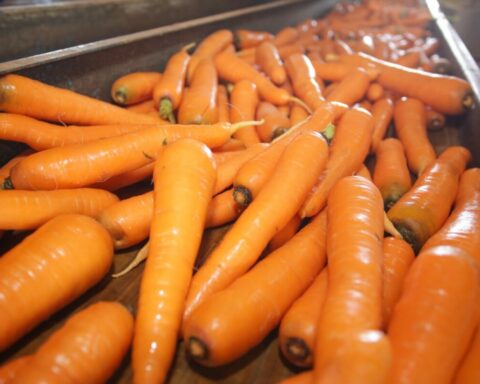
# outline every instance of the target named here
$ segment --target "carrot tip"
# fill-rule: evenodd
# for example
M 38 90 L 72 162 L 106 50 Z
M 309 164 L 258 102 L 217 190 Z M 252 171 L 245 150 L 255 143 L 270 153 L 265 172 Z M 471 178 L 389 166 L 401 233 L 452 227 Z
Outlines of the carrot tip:
M 167 120 L 171 123 L 174 124 L 176 123 L 174 114 L 173 113 L 173 106 L 172 101 L 168 98 L 163 98 L 160 100 L 159 107 L 159 114 L 161 118 Z
M 182 48 L 182 51 L 184 51 L 190 54 L 192 53 L 196 45 L 196 42 L 192 42 L 186 45 Z
M 293 361 L 304 362 L 311 356 L 310 351 L 304 340 L 297 338 L 288 338 L 286 342 L 286 350 L 289 356 Z
M 115 91 L 114 96 L 114 101 L 118 104 L 122 105 L 126 105 L 126 104 L 128 100 L 128 91 L 123 87 L 121 87 Z
M 128 266 L 121 271 L 115 274 L 112 274 L 112 278 L 117 278 L 125 275 L 132 270 L 142 262 L 148 257 L 148 242 L 136 255 L 132 261 L 130 262 Z
M 188 351 L 189 356 L 190 356 L 195 360 L 205 360 L 207 359 L 209 354 L 207 346 L 199 339 L 195 337 L 190 337 L 188 343 L 187 351 Z
M 403 223 L 397 223 L 399 222 L 395 223 L 395 227 L 402 236 L 405 241 L 411 245 L 413 249 L 415 254 L 417 255 L 420 250 L 422 244 L 420 242 L 413 230 Z
M 474 104 L 474 99 L 472 94 L 470 90 L 464 97 L 462 103 L 463 105 L 466 110 L 470 110 L 473 108 Z
M 14 189 L 14 187 L 10 177 L 6 177 L 3 184 L 2 183 L 1 189 L 6 190 L 10 190 Z
M 226 123 L 225 124 L 230 130 L 230 135 L 232 135 L 238 130 L 245 127 L 252 126 L 256 126 L 264 124 L 264 120 L 263 119 L 256 121 L 257 120 L 246 121 L 242 121 L 234 124 Z
M 235 186 L 233 191 L 233 195 L 234 199 L 240 206 L 245 207 L 249 205 L 252 201 L 253 197 L 249 189 L 243 186 Z
M 332 141 L 335 134 L 335 132 L 336 128 L 334 124 L 330 123 L 320 132 L 329 144 Z

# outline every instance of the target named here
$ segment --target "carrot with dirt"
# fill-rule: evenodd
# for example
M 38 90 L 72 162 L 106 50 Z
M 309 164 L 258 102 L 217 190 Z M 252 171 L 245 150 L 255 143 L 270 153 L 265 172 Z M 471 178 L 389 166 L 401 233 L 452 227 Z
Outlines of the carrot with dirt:
M 263 120 L 263 123 L 257 126 L 256 129 L 258 136 L 262 142 L 270 142 L 285 133 L 290 127 L 290 119 L 276 107 L 270 103 L 262 101 L 258 105 L 256 112 L 256 119 L 259 121 Z
M 21 369 L 15 376 L 14 382 L 23 383 L 33 383 L 44 382 L 54 383 L 67 382 L 100 384 L 106 382 L 114 373 L 121 363 L 129 348 L 133 335 L 133 317 L 123 305 L 115 302 L 98 302 L 74 314 L 39 347 L 37 351 L 28 357 L 28 367 Z
M 216 168 L 213 156 L 207 146 L 194 140 L 184 139 L 169 145 L 156 162 L 154 173 L 154 206 L 147 262 L 142 277 L 139 297 L 132 356 L 134 383 L 153 383 L 164 382 L 174 356 L 184 305 L 184 301 L 188 291 L 195 261 L 204 229 L 207 210 L 213 191 L 216 175 Z
M 286 225 L 297 212 L 308 192 L 325 165 L 328 154 L 328 146 L 324 138 L 316 132 L 305 132 L 295 138 L 283 153 L 273 173 L 258 195 L 237 220 L 221 242 L 194 276 L 186 302 L 185 307 L 184 320 L 188 320 L 193 311 L 210 296 L 226 287 L 238 277 L 245 273 L 256 261 L 268 243 L 278 230 Z M 222 265 L 221 271 L 217 265 Z M 286 184 L 291 187 L 285 189 Z
M 478 325 L 467 352 L 459 365 L 453 381 L 454 384 L 477 384 L 480 380 L 480 368 L 478 364 L 480 357 L 480 333 Z
M 178 120 L 180 124 L 215 124 L 218 120 L 218 114 L 216 101 L 218 81 L 217 73 L 214 65 L 211 59 L 203 59 L 197 66 L 189 87 L 184 92 L 178 111 Z
M 347 111 L 341 118 L 336 128 L 335 135 L 331 144 L 329 158 L 326 168 L 319 177 L 315 186 L 301 208 L 300 212 L 301 218 L 314 216 L 323 209 L 331 189 L 341 178 L 352 174 L 356 172 L 364 161 L 368 153 L 370 147 L 373 129 L 373 118 L 367 111 L 353 108 Z
M 286 80 L 287 76 L 284 66 L 277 49 L 275 45 L 271 42 L 265 41 L 256 48 L 255 53 L 255 58 L 256 62 L 267 76 L 271 79 L 274 84 L 279 85 L 283 84 Z
M 281 351 L 283 355 L 288 361 L 296 366 L 303 367 L 312 367 L 313 363 L 313 354 L 315 347 L 315 339 L 317 332 L 317 326 L 321 315 L 322 309 L 327 294 L 328 274 L 326 266 L 310 286 L 292 305 L 282 319 L 279 330 L 279 342 Z
M 244 121 L 250 121 L 254 120 L 257 107 L 259 100 L 256 86 L 253 82 L 246 80 L 242 80 L 235 84 L 231 93 L 230 121 L 233 123 Z M 254 126 L 245 126 L 234 133 L 234 138 L 241 140 L 247 148 L 255 144 L 261 143 Z
M 454 146 L 446 149 L 433 164 L 420 175 L 411 189 L 399 199 L 388 212 L 388 216 L 398 230 L 417 253 L 423 245 L 434 233 L 438 231 L 447 219 L 456 196 L 460 178 L 471 158 L 471 154 L 465 147 Z
M 371 79 L 366 71 L 362 68 L 357 68 L 342 79 L 336 88 L 331 92 L 327 98 L 328 101 L 336 101 L 344 103 L 350 106 L 364 97 L 369 87 Z
M 374 184 L 378 187 L 382 195 L 384 202 L 386 212 L 411 188 L 412 184 L 410 173 L 408 169 L 404 151 L 402 143 L 397 139 L 391 137 L 380 142 L 376 150 L 376 162 L 373 177 Z
M 111 97 L 117 104 L 124 105 L 130 105 L 139 103 L 152 98 L 153 96 L 153 91 L 157 83 L 161 80 L 162 74 L 158 72 L 133 72 L 117 79 L 113 84 L 111 88 Z
M 218 114 L 218 123 L 230 122 L 230 118 L 229 101 L 228 93 L 226 87 L 223 85 L 218 85 L 217 90 L 217 95 L 216 102 Z
M 207 366 L 219 366 L 237 359 L 263 340 L 280 321 L 282 317 L 294 300 L 302 294 L 322 268 L 326 261 L 325 245 L 326 241 L 326 214 L 323 212 L 282 247 L 276 250 L 245 274 L 241 276 L 228 287 L 206 299 L 192 314 L 184 326 L 184 335 L 188 355 L 200 364 Z
M 5 349 L 48 317 L 78 297 L 99 281 L 108 271 L 112 263 L 113 253 L 112 242 L 108 233 L 100 224 L 93 219 L 82 215 L 61 215 L 52 219 L 0 258 L 0 307 L 2 314 L 0 321 L 0 351 Z
M 478 304 L 480 300 L 480 271 L 475 259 L 478 255 L 478 248 L 473 256 L 460 245 L 454 246 L 441 244 L 422 251 L 413 264 L 406 276 L 401 297 L 394 309 L 388 330 L 388 336 L 391 342 L 394 359 L 390 379 L 390 383 L 451 383 L 457 368 L 466 352 L 478 322 L 480 312 Z
M 270 242 L 268 246 L 268 251 L 271 252 L 282 246 L 290 240 L 298 231 L 302 223 L 301 218 L 296 214 L 287 224 L 274 235 Z
M 427 134 L 427 122 L 424 104 L 418 100 L 410 98 L 403 98 L 395 103 L 394 114 L 395 129 L 398 136 L 404 147 L 409 167 L 413 173 L 420 175 L 427 167 L 435 162 L 436 158 L 436 154 Z
M 158 119 L 132 112 L 114 105 L 66 89 L 58 88 L 20 75 L 10 74 L 0 78 L 0 111 L 24 115 L 38 119 L 67 124 L 94 125 L 121 124 L 158 124 Z
M 386 97 L 378 100 L 372 105 L 372 110 L 371 112 L 374 119 L 374 127 L 372 137 L 371 153 L 375 153 L 376 152 L 380 142 L 382 141 L 386 134 L 392 120 L 394 111 L 394 106 L 393 102 L 390 98 Z
M 250 48 L 255 47 L 259 45 L 265 41 L 269 41 L 273 40 L 274 36 L 268 32 L 243 29 L 241 29 L 234 32 L 234 42 L 237 48 L 241 50 Z

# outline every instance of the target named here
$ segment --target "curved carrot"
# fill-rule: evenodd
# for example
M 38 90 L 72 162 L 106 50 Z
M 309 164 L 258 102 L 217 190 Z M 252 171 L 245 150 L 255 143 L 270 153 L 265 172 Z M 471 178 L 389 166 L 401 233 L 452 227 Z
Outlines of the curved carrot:
M 188 354 L 201 365 L 216 366 L 230 362 L 246 353 L 250 349 L 262 341 L 278 323 L 291 304 L 308 286 L 326 262 L 325 248 L 326 234 L 326 214 L 323 213 L 282 247 L 275 251 L 225 289 L 211 296 L 194 311 L 184 326 L 184 334 Z
M 256 261 L 265 247 L 278 229 L 284 227 L 298 210 L 306 195 L 313 185 L 314 181 L 325 165 L 328 149 L 326 142 L 321 135 L 315 132 L 305 132 L 294 139 L 290 145 L 286 148 L 273 173 L 256 198 L 246 209 L 194 277 L 187 298 L 185 306 L 184 320 L 187 320 L 195 309 L 210 296 L 229 285 L 234 279 L 247 271 Z M 286 185 L 293 186 L 296 188 L 285 188 Z M 222 270 L 218 269 L 218 264 L 222 264 Z
M 388 212 L 388 216 L 405 240 L 411 244 L 416 254 L 430 236 L 434 234 L 445 222 L 449 214 L 457 192 L 460 177 L 471 158 L 469 151 L 463 147 L 457 146 L 448 148 L 440 155 L 436 162 L 429 167 L 418 178 L 413 186 Z
M 256 127 L 256 129 L 258 136 L 262 142 L 269 142 L 285 133 L 290 127 L 290 119 L 286 116 L 277 108 L 273 104 L 266 102 L 259 102 L 256 112 L 256 119 L 265 121 Z
M 133 346 L 132 360 L 135 383 L 156 383 L 164 381 L 174 356 L 182 315 L 184 302 L 189 286 L 195 259 L 199 248 L 203 232 L 208 205 L 211 198 L 216 176 L 215 162 L 209 149 L 203 144 L 191 139 L 184 139 L 176 142 L 167 147 L 155 165 L 154 176 L 154 210 L 150 233 L 149 254 L 141 283 Z
M 193 78 L 195 70 L 201 61 L 205 59 L 213 59 L 214 56 L 221 51 L 226 47 L 233 42 L 233 36 L 232 32 L 226 29 L 222 29 L 214 32 L 205 38 L 200 42 L 192 55 L 189 64 L 188 62 L 187 77 L 188 83 L 190 84 Z
M 301 218 L 296 214 L 287 224 L 274 235 L 270 242 L 267 249 L 271 252 L 282 246 L 292 238 L 296 234 L 299 229 L 301 225 Z
M 105 102 L 82 95 L 69 90 L 55 87 L 20 75 L 10 74 L 0 78 L 0 111 L 25 115 L 34 118 L 67 124 L 94 125 L 111 124 L 153 124 L 158 123 L 158 119 L 132 112 Z
M 292 27 L 286 27 L 276 33 L 275 38 L 274 36 L 273 42 L 277 47 L 294 42 L 299 36 L 299 32 L 296 28 Z
M 444 127 L 445 125 L 445 116 L 442 114 L 432 109 L 427 106 L 425 112 L 426 112 L 427 128 L 430 130 L 438 130 Z
M 158 72 L 133 72 L 117 79 L 112 85 L 111 92 L 112 99 L 118 104 L 123 105 L 130 105 L 142 102 L 152 98 L 154 88 L 161 78 L 162 74 Z
M 373 130 L 372 139 L 371 152 L 375 153 L 376 152 L 380 142 L 382 141 L 389 127 L 393 117 L 394 108 L 392 100 L 386 97 L 378 100 L 373 104 L 371 113 L 374 119 L 374 126 Z
M 368 112 L 362 109 L 352 109 L 345 112 L 336 128 L 335 135 L 330 150 L 329 160 L 325 169 L 320 176 L 316 185 L 304 203 L 300 211 L 301 217 L 310 217 L 318 213 L 324 206 L 330 191 L 337 181 L 343 177 L 350 175 L 356 172 L 367 156 L 371 141 L 373 126 L 373 118 Z
M 0 383 L 4 384 L 8 384 L 14 382 L 14 381 L 21 371 L 25 369 L 25 365 L 30 361 L 30 355 L 26 355 L 21 357 L 11 360 L 0 367 Z
M 281 321 L 279 332 L 279 342 L 282 353 L 292 364 L 301 367 L 311 367 L 313 364 L 313 356 L 315 345 L 315 339 L 317 332 L 317 325 L 319 321 L 327 293 L 328 275 L 327 266 L 316 278 L 312 284 L 292 305 Z
M 372 102 L 378 101 L 379 99 L 383 97 L 384 93 L 384 89 L 383 88 L 380 84 L 376 83 L 371 83 L 367 90 L 366 97 Z
M 230 122 L 229 100 L 227 90 L 225 86 L 223 85 L 218 85 L 217 92 L 217 97 L 216 101 L 218 113 L 218 121 L 219 123 Z
M 213 62 L 209 59 L 205 59 L 197 65 L 195 72 L 189 87 L 185 91 L 178 110 L 178 119 L 179 123 L 190 124 L 215 124 L 218 120 L 218 114 L 216 102 L 218 80 L 216 70 Z
M 154 88 L 153 97 L 155 104 L 159 109 L 160 117 L 173 123 L 175 122 L 174 112 L 179 106 L 182 99 L 187 68 L 190 61 L 191 57 L 185 49 L 183 49 L 170 57 L 167 63 L 162 77 Z
M 384 328 L 387 329 L 395 306 L 402 293 L 402 288 L 405 277 L 411 265 L 415 258 L 413 251 L 409 244 L 402 240 L 391 237 L 386 237 L 383 242 L 383 320 Z
M 453 382 L 455 384 L 477 384 L 480 380 L 480 368 L 478 363 L 480 356 L 480 332 L 478 327 L 478 325 L 469 347 L 467 352 L 460 363 Z
M 234 123 L 244 121 L 252 121 L 255 117 L 255 113 L 259 100 L 256 86 L 253 82 L 246 80 L 242 80 L 235 84 L 231 93 L 230 121 Z M 234 138 L 241 140 L 245 145 L 247 147 L 259 143 L 260 141 L 254 126 L 245 126 L 234 133 Z
M 362 68 L 357 68 L 340 81 L 337 87 L 331 92 L 327 98 L 328 101 L 336 101 L 344 103 L 348 105 L 352 105 L 363 98 L 367 91 L 371 80 L 367 72 Z
M 15 382 L 24 383 L 36 383 L 43 382 L 56 383 L 67 382 L 100 384 L 106 382 L 120 365 L 129 348 L 133 334 L 133 317 L 121 304 L 113 302 L 98 302 L 80 311 L 69 318 L 64 325 L 50 336 L 28 360 L 28 367 L 21 369 L 15 378 Z
M 0 351 L 5 349 L 52 314 L 75 299 L 100 280 L 108 271 L 112 263 L 113 249 L 112 242 L 108 233 L 99 223 L 89 217 L 78 215 L 62 215 L 54 218 L 45 224 L 21 243 L 0 258 L 0 308 L 2 315 L 0 319 Z
M 235 45 L 240 49 L 245 49 L 258 46 L 263 42 L 273 40 L 273 35 L 267 32 L 261 31 L 256 31 L 244 29 L 239 30 L 235 31 L 234 36 Z
M 480 313 L 478 304 L 480 300 L 480 271 L 474 259 L 460 247 L 441 245 L 423 250 L 411 267 L 403 286 L 403 293 L 393 312 L 388 331 L 394 357 L 390 379 L 390 383 L 451 383 L 457 367 L 468 348 L 469 342 L 477 325 Z
M 275 85 L 280 85 L 284 83 L 287 77 L 285 69 L 281 60 L 277 49 L 274 44 L 268 41 L 265 41 L 256 48 L 255 52 L 255 56 L 256 62 L 272 81 Z
M 374 184 L 378 187 L 382 195 L 384 202 L 386 212 L 411 188 L 412 183 L 409 171 L 407 165 L 404 151 L 402 143 L 398 139 L 392 138 L 388 138 L 380 142 L 375 153 L 377 157 L 373 177 Z

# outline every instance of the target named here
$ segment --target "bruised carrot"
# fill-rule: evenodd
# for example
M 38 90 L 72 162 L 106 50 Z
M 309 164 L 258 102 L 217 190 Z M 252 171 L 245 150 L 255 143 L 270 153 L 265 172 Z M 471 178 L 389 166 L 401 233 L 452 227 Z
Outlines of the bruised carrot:
M 404 151 L 402 143 L 398 139 L 392 138 L 388 138 L 380 142 L 376 151 L 376 161 L 373 179 L 374 183 L 379 189 L 382 195 L 384 202 L 386 212 L 411 188 L 412 184 L 410 174 L 407 165 Z
M 67 124 L 93 125 L 114 124 L 153 124 L 158 123 L 158 119 L 135 113 L 99 100 L 82 95 L 66 89 L 57 88 L 23 76 L 12 74 L 0 77 L 0 111 L 29 116 L 34 118 Z
M 138 113 L 146 113 L 157 112 L 157 110 L 155 107 L 155 103 L 153 99 L 149 99 L 149 100 L 136 104 L 127 107 L 127 110 Z
M 315 346 L 315 339 L 317 332 L 317 327 L 321 314 L 322 309 L 327 293 L 328 275 L 326 267 L 316 278 L 310 287 L 295 301 L 282 319 L 279 330 L 279 342 L 282 353 L 292 364 L 301 367 L 311 367 L 313 364 L 313 354 Z
M 357 68 L 340 81 L 337 87 L 331 92 L 327 98 L 328 101 L 338 101 L 344 103 L 348 105 L 352 105 L 356 102 L 362 99 L 366 93 L 370 84 L 370 78 L 367 72 L 362 68 Z
M 230 122 L 229 100 L 227 90 L 225 86 L 223 85 L 218 85 L 217 92 L 217 96 L 216 101 L 218 113 L 218 121 L 219 123 Z
M 387 97 L 378 100 L 373 104 L 371 113 L 374 119 L 374 127 L 373 131 L 372 138 L 371 152 L 376 153 L 379 144 L 386 134 L 393 117 L 394 108 L 393 103 L 391 99 Z
M 275 85 L 280 85 L 284 83 L 287 77 L 285 69 L 281 60 L 277 49 L 274 44 L 268 41 L 265 41 L 256 48 L 255 53 L 255 58 L 256 62 L 272 81 Z
M 466 354 L 459 365 L 458 369 L 455 375 L 455 379 L 453 381 L 454 384 L 475 384 L 479 382 L 480 378 L 480 368 L 478 363 L 480 356 L 480 332 L 478 326 L 473 337 L 470 345 Z
M 154 88 L 161 78 L 162 74 L 158 72 L 133 72 L 117 79 L 113 84 L 111 90 L 111 97 L 117 104 L 124 105 L 130 105 L 142 102 L 152 98 Z
M 405 240 L 411 244 L 416 254 L 428 239 L 432 235 L 443 225 L 449 214 L 457 192 L 460 177 L 471 158 L 470 152 L 465 147 L 454 146 L 446 149 L 433 164 L 422 173 L 408 192 L 404 194 L 388 212 L 388 216 Z
M 366 97 L 372 102 L 378 101 L 379 99 L 383 97 L 384 93 L 384 89 L 383 88 L 380 84 L 376 83 L 371 83 L 367 90 Z
M 390 383 L 451 383 L 457 367 L 468 348 L 469 342 L 477 325 L 480 313 L 478 304 L 480 300 L 480 271 L 473 257 L 460 246 L 439 245 L 422 251 L 411 267 L 403 286 L 403 293 L 393 312 L 388 331 L 394 357 L 390 379 Z
M 252 121 L 255 117 L 255 113 L 259 100 L 256 86 L 253 82 L 246 80 L 242 80 L 235 84 L 231 93 L 230 121 L 234 123 L 244 121 Z M 234 138 L 241 140 L 246 147 L 259 143 L 260 141 L 254 126 L 244 126 L 234 133 Z
M 25 383 L 34 383 L 45 382 L 53 383 L 68 382 L 100 384 L 106 382 L 120 365 L 129 348 L 133 334 L 133 317 L 121 304 L 114 302 L 98 302 L 82 310 L 70 317 L 62 327 L 54 332 L 28 359 L 28 366 L 20 370 L 16 376 L 14 382 Z
M 272 104 L 267 102 L 259 102 L 256 112 L 256 120 L 263 120 L 263 123 L 257 126 L 256 129 L 258 136 L 262 142 L 270 142 L 277 137 L 285 133 L 290 127 L 290 119 L 286 116 L 277 108 Z
M 282 246 L 292 238 L 296 234 L 299 229 L 301 225 L 301 218 L 296 214 L 284 227 L 277 232 L 271 240 L 268 246 L 268 250 L 271 252 Z
M 273 43 L 278 47 L 282 45 L 291 43 L 295 41 L 299 36 L 299 32 L 296 28 L 290 27 L 285 27 L 276 34 L 273 40 Z
M 2 314 L 0 318 L 0 351 L 5 349 L 52 314 L 72 301 L 98 282 L 108 271 L 112 263 L 113 251 L 112 242 L 108 233 L 101 225 L 91 218 L 80 215 L 61 215 L 52 219 L 0 258 L 0 307 Z
M 438 130 L 444 127 L 445 125 L 445 116 L 442 114 L 432 109 L 427 106 L 425 112 L 426 110 L 427 128 L 430 130 Z
M 305 132 L 294 139 L 290 145 L 286 148 L 273 173 L 258 195 L 242 214 L 204 264 L 194 276 L 185 305 L 184 322 L 188 320 L 193 311 L 210 296 L 229 285 L 233 280 L 247 271 L 256 261 L 265 247 L 278 229 L 284 227 L 295 214 L 324 166 L 327 158 L 328 148 L 326 142 L 321 135 L 315 132 Z M 217 269 L 220 262 L 222 266 L 222 273 Z M 286 185 L 295 186 L 294 188 L 282 188 Z
M 249 271 L 223 290 L 206 299 L 192 314 L 184 326 L 184 334 L 188 354 L 201 365 L 214 366 L 225 364 L 234 360 L 262 341 L 278 323 L 291 304 L 309 285 L 324 265 L 326 260 L 325 248 L 326 232 L 326 214 L 322 213 L 282 247 L 272 253 Z
M 260 31 L 256 31 L 244 29 L 241 29 L 234 32 L 234 41 L 236 46 L 240 49 L 244 49 L 258 46 L 263 42 L 273 40 L 273 35 L 267 32 Z
M 26 365 L 30 360 L 30 355 L 26 355 L 21 357 L 13 359 L 6 363 L 0 366 L 0 383 L 4 384 L 8 384 L 14 382 L 16 378 L 22 370 L 24 370 Z
M 91 185 L 91 188 L 101 189 L 113 192 L 117 191 L 123 188 L 137 183 L 145 180 L 152 177 L 154 165 L 154 161 L 139 168 L 123 173 L 119 174 L 108 179 L 108 180 Z

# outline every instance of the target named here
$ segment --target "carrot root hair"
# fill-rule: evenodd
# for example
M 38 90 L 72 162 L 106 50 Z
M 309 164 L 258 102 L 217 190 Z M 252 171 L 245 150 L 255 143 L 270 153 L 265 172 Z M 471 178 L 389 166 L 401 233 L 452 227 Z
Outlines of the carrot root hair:
M 197 338 L 192 336 L 193 337 L 190 337 L 188 341 L 188 345 L 187 349 L 189 356 L 198 361 L 207 360 L 209 356 L 209 351 L 207 347 L 204 342 Z
M 304 362 L 308 359 L 311 354 L 310 350 L 306 344 L 303 339 L 292 337 L 287 339 L 286 344 L 286 350 L 289 356 L 293 361 Z
M 233 190 L 233 197 L 237 204 L 238 204 L 243 207 L 246 207 L 252 202 L 253 198 L 251 191 L 247 188 L 243 186 L 239 185 L 240 186 L 235 186 Z
M 184 46 L 183 46 L 181 50 L 186 52 L 190 54 L 192 53 L 197 44 L 196 42 L 192 42 L 188 44 Z
M 176 122 L 175 115 L 174 117 L 173 110 L 173 106 L 172 101 L 167 97 L 165 97 L 160 100 L 159 107 L 159 114 L 161 118 L 169 121 L 170 123 L 175 124 Z
M 133 260 L 128 264 L 128 266 L 118 273 L 112 274 L 112 278 L 117 278 L 125 275 L 128 273 L 140 264 L 147 258 L 148 254 L 148 242 L 135 256 Z
M 230 130 L 230 135 L 232 135 L 238 130 L 245 127 L 251 126 L 255 126 L 264 124 L 264 120 L 262 119 L 260 120 L 242 121 L 233 124 L 227 123 L 227 127 L 229 124 Z
M 309 108 L 307 104 L 297 97 L 293 96 L 290 96 L 289 99 L 292 102 L 299 105 L 300 106 L 306 110 L 310 115 L 313 113 L 311 109 Z

